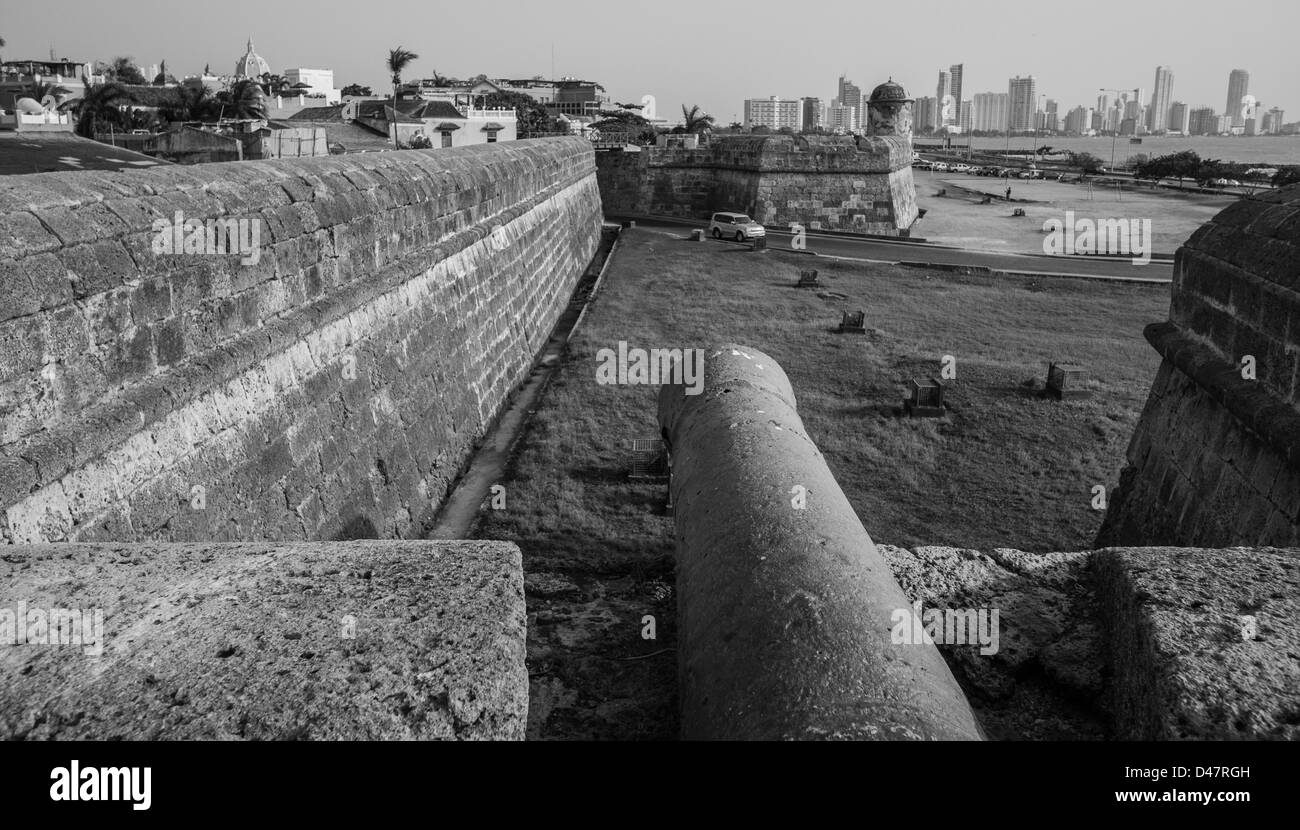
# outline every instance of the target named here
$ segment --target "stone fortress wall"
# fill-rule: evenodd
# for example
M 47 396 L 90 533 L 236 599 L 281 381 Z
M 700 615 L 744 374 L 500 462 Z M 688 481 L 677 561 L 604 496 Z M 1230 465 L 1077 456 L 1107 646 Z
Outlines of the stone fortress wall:
M 1148 326 L 1145 335 L 1164 358 L 1127 453 L 1127 463 L 1111 501 L 1097 545 L 1168 545 L 1210 547 L 1245 545 L 1300 546 L 1300 188 L 1291 188 L 1241 199 L 1196 231 L 1176 255 L 1169 321 Z
M 0 181 L 0 539 L 5 543 L 299 540 L 410 537 L 429 521 L 465 460 L 539 352 L 598 244 L 602 213 L 589 141 L 565 138 L 457 149 L 155 169 L 117 173 L 81 172 L 8 177 Z M 258 256 L 158 253 L 156 220 L 174 221 L 179 211 L 185 220 L 247 219 L 261 232 Z
M 696 149 L 677 147 L 646 147 L 637 151 L 603 150 L 597 153 L 598 180 L 606 211 L 612 215 L 660 215 L 704 220 L 714 211 L 743 211 L 763 224 L 784 229 L 796 222 L 811 230 L 830 230 L 905 237 L 918 215 L 911 169 L 912 149 L 910 135 L 889 135 L 854 138 L 810 136 L 770 135 L 765 136 L 718 136 Z

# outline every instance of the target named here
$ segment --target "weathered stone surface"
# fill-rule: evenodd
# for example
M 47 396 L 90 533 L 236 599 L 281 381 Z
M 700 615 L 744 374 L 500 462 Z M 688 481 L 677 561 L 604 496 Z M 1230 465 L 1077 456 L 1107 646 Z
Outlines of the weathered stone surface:
M 718 136 L 701 148 L 648 147 L 636 152 L 599 152 L 596 160 L 602 200 L 610 214 L 651 214 L 706 218 L 713 211 L 745 211 L 761 223 L 777 226 L 799 223 L 810 229 L 825 229 L 885 235 L 905 235 L 918 215 L 911 169 L 911 140 L 906 136 L 829 140 L 821 136 Z
M 967 701 L 932 643 L 893 640 L 896 614 L 911 613 L 907 599 L 803 427 L 788 379 L 773 358 L 749 347 L 726 345 L 705 351 L 703 391 L 690 396 L 681 385 L 664 385 L 659 398 L 659 421 L 671 451 L 675 533 L 678 547 L 678 644 L 683 736 L 688 739 L 977 739 L 982 737 Z
M 1219 547 L 1234 545 L 1300 546 L 1300 347 L 1300 222 L 1300 186 L 1239 200 L 1193 234 L 1176 256 L 1168 323 L 1148 326 L 1146 335 L 1164 358 L 1127 454 L 1127 463 L 1097 539 L 1097 546 L 1180 545 Z M 1277 481 L 1296 482 L 1297 486 L 1277 487 Z
M 1218 740 L 1300 738 L 1300 549 L 1224 549 L 1134 548 L 1101 550 L 1095 554 L 1113 695 L 1116 738 L 1143 740 L 1192 739 Z M 1253 617 L 1254 637 L 1251 632 L 1245 617 Z
M 1001 739 L 1097 739 L 1104 735 L 1107 723 L 1101 707 L 1103 653 L 1096 629 L 1095 599 L 1087 552 L 1038 554 L 1006 549 L 985 552 L 948 547 L 921 547 L 909 550 L 881 544 L 878 548 L 910 601 L 920 601 L 924 609 L 998 612 L 997 651 L 989 654 L 977 644 L 939 644 L 939 649 L 971 697 L 972 705 L 990 736 Z
M 506 542 L 442 541 L 267 544 L 73 544 L 8 547 L 0 566 L 0 726 L 0 739 L 129 739 L 523 739 L 527 713 L 528 679 L 525 664 L 525 614 L 520 551 Z M 77 609 L 102 612 L 102 653 L 94 657 L 79 645 L 9 644 L 4 614 L 16 614 L 21 602 L 27 610 Z
M 31 196 L 8 204 L 38 204 L 59 235 L 48 235 L 32 211 L 0 212 L 0 272 L 25 276 L 0 292 L 18 316 L 0 312 L 0 468 L 17 459 L 39 459 L 38 482 L 23 482 L 20 498 L 0 501 L 0 542 L 399 537 L 420 532 L 473 446 L 532 364 L 596 248 L 602 216 L 590 144 L 580 139 L 551 139 L 450 150 L 257 163 L 257 167 L 202 165 L 122 172 L 123 195 L 60 186 L 72 173 L 4 177 L 0 191 Z M 238 255 L 154 254 L 152 222 L 182 210 L 186 219 L 234 218 L 232 208 L 264 220 L 259 261 L 243 265 Z M 139 413 L 143 418 L 116 418 L 108 408 Z M 191 506 L 196 487 L 205 494 L 206 507 Z M 430 197 L 417 201 L 404 195 L 413 186 Z M 291 432 L 293 453 L 282 451 Z

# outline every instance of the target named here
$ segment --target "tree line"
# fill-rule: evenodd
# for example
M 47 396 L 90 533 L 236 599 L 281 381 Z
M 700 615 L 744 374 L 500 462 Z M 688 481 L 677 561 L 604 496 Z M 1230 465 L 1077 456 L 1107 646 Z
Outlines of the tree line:
M 1201 186 L 1208 186 L 1219 180 L 1233 180 L 1258 184 L 1270 184 L 1278 187 L 1300 182 L 1300 165 L 1284 165 L 1273 168 L 1265 168 L 1260 165 L 1201 158 L 1196 152 L 1188 150 L 1144 160 L 1134 166 L 1135 178 L 1156 181 L 1167 179 L 1192 180 Z

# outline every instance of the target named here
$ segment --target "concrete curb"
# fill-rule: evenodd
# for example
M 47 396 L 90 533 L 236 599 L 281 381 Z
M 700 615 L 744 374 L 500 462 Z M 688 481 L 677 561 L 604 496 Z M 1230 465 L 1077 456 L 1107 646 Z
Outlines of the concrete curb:
M 985 266 L 909 261 L 867 259 L 837 255 L 819 254 L 812 251 L 791 252 L 782 250 L 782 253 L 796 253 L 816 256 L 827 259 L 915 268 L 919 268 L 974 275 L 1050 279 L 1060 278 L 1166 286 L 1171 285 L 1172 279 L 1141 278 L 1081 273 L 1041 272 L 1006 269 L 996 269 Z
M 612 234 L 613 238 L 606 253 L 600 269 L 589 291 L 587 299 L 566 338 L 566 344 L 576 334 L 590 308 L 591 304 L 596 298 L 615 254 L 619 247 L 622 232 L 621 228 Z M 597 256 L 602 252 L 598 245 Z
M 894 629 L 913 620 L 910 604 L 801 423 L 788 379 L 773 358 L 746 346 L 725 345 L 706 351 L 703 394 L 689 395 L 684 385 L 664 385 L 659 397 L 659 421 L 670 448 L 678 574 L 679 665 L 683 739 L 774 739 L 979 740 L 982 735 L 967 700 L 932 641 L 894 642 Z

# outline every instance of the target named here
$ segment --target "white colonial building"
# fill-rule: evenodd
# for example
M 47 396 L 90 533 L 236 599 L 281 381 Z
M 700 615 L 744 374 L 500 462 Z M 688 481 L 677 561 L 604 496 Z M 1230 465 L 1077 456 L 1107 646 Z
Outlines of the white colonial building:
M 335 88 L 333 71 L 328 69 L 290 68 L 284 70 L 283 76 L 289 88 L 307 97 L 330 105 L 339 103 L 341 99 L 340 91 Z

